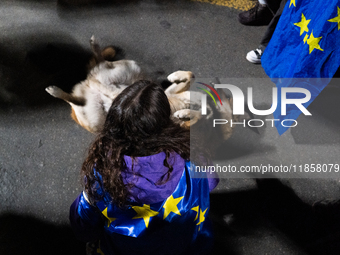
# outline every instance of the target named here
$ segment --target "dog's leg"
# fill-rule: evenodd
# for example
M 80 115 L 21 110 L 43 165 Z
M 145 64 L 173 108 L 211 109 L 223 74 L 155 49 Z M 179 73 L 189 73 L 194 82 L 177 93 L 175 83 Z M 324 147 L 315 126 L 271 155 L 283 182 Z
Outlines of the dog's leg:
M 168 87 L 165 91 L 166 94 L 175 94 L 180 93 L 186 91 L 190 88 L 190 85 L 194 78 L 194 74 L 192 72 L 188 71 L 176 71 L 168 76 L 167 79 L 174 84 Z
M 201 117 L 200 111 L 198 111 L 187 109 L 183 109 L 178 111 L 177 111 L 172 115 L 176 118 L 183 121 L 181 124 L 181 126 L 186 128 L 190 128 L 190 126 L 195 124 Z M 188 120 L 185 120 L 186 119 Z
M 54 97 L 59 98 L 71 104 L 77 105 L 80 106 L 84 106 L 86 102 L 87 101 L 83 98 L 75 97 L 65 92 L 61 89 L 55 86 L 50 86 L 45 89 L 48 93 Z
M 93 55 L 89 61 L 88 65 L 87 66 L 88 71 L 92 70 L 95 66 L 101 62 L 108 61 L 114 61 L 114 59 L 116 55 L 116 51 L 114 47 L 113 46 L 109 46 L 105 48 L 102 51 L 94 36 L 92 36 L 90 40 L 91 50 L 92 48 Z
M 103 57 L 100 47 L 95 38 L 93 34 L 91 38 L 90 37 L 90 42 L 91 48 L 97 62 L 98 63 L 99 63 L 104 61 L 104 57 Z

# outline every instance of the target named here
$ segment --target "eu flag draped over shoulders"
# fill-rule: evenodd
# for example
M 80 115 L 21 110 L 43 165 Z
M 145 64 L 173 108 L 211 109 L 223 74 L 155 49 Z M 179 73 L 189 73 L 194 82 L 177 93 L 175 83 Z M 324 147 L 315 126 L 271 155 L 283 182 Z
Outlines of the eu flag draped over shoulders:
M 340 0 L 334 0 L 322 1 L 318 0 L 288 0 L 274 33 L 261 59 L 262 65 L 265 71 L 278 88 L 278 106 L 274 114 L 274 118 L 281 120 L 275 124 L 280 135 L 284 133 L 289 127 L 281 125 L 281 121 L 291 119 L 296 120 L 302 111 L 294 105 L 287 105 L 287 111 L 286 115 L 281 115 L 281 88 L 286 87 L 297 87 L 307 89 L 311 94 L 311 99 L 302 105 L 306 108 L 312 102 L 329 82 L 339 67 L 340 63 Z M 297 98 L 306 97 L 302 93 L 288 93 L 286 98 Z
M 158 181 L 157 174 L 158 169 L 163 169 L 164 165 L 159 164 L 165 157 L 165 152 L 151 156 L 139 157 L 133 171 L 127 170 L 128 177 L 122 175 L 123 179 L 136 178 L 134 185 L 138 191 L 125 207 L 121 208 L 116 205 L 108 193 L 104 190 L 100 173 L 94 170 L 98 180 L 95 185 L 96 193 L 104 196 L 96 202 L 91 202 L 84 191 L 71 206 L 70 215 L 71 225 L 79 239 L 94 242 L 92 247 L 95 252 L 90 254 L 126 254 L 130 255 L 139 254 L 175 254 L 196 255 L 209 253 L 213 243 L 211 226 L 207 217 L 209 212 L 209 190 L 216 186 L 206 178 L 199 178 L 195 172 L 195 167 L 193 163 L 181 159 L 177 154 L 177 162 L 173 164 L 174 169 L 173 178 L 163 184 L 153 185 L 153 178 Z M 152 187 L 156 188 L 158 193 L 162 193 L 165 187 L 167 196 L 159 201 L 147 200 L 150 196 L 143 196 Z M 126 155 L 127 168 L 133 163 Z M 134 194 L 132 187 L 129 193 Z

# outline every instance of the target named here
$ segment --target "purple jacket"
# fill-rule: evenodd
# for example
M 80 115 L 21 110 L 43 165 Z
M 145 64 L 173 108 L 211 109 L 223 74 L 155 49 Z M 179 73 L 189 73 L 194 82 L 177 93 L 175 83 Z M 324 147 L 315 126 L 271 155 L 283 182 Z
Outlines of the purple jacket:
M 185 160 L 177 154 L 173 154 L 168 163 L 173 166 L 173 170 L 168 181 L 160 186 L 156 184 L 160 179 L 169 169 L 162 164 L 165 158 L 165 153 L 160 153 L 155 155 L 142 157 L 138 157 L 133 169 L 134 173 L 131 171 L 132 159 L 128 156 L 124 156 L 128 169 L 126 172 L 122 173 L 123 181 L 126 183 L 133 183 L 134 187 L 130 191 L 130 199 L 140 203 L 149 204 L 162 201 L 170 195 L 171 195 L 178 183 L 184 170 Z M 209 186 L 209 190 L 212 191 L 217 185 L 220 179 L 216 178 L 208 178 Z

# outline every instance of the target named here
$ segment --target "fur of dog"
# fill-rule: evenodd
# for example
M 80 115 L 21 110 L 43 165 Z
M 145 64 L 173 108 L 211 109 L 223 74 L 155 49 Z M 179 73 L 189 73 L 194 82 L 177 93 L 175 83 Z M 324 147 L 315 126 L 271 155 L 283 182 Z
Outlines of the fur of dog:
M 46 87 L 46 91 L 53 96 L 64 100 L 70 104 L 72 109 L 71 116 L 77 123 L 87 130 L 93 133 L 98 133 L 103 126 L 108 111 L 113 101 L 121 91 L 141 78 L 141 69 L 135 61 L 131 60 L 107 61 L 107 59 L 113 59 L 115 52 L 111 46 L 102 51 L 100 48 L 93 35 L 90 42 L 94 57 L 89 64 L 89 71 L 87 79 L 75 85 L 71 93 L 67 93 L 55 86 Z M 189 92 L 190 86 L 194 81 L 194 76 L 192 72 L 188 71 L 176 71 L 166 78 L 172 83 L 165 91 L 169 101 L 174 120 L 180 123 L 182 127 L 188 128 L 198 122 L 202 117 L 200 109 L 201 103 L 201 92 Z M 232 100 L 226 97 L 223 91 L 221 94 L 224 104 L 216 109 L 220 117 L 229 120 L 233 119 L 232 110 Z M 225 139 L 229 138 L 232 132 L 232 128 L 228 125 L 221 125 L 223 135 Z M 209 105 L 207 106 L 208 114 L 204 118 L 211 118 L 213 111 Z

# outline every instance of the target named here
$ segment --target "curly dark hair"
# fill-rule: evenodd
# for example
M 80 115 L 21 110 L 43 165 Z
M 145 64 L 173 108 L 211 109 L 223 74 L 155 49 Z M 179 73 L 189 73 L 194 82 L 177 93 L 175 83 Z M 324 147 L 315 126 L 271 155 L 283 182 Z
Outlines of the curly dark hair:
M 158 85 L 149 81 L 138 81 L 121 92 L 113 102 L 109 110 L 103 129 L 91 146 L 87 157 L 82 167 L 82 176 L 85 176 L 85 190 L 91 199 L 96 200 L 100 198 L 93 189 L 94 184 L 99 179 L 95 176 L 94 169 L 102 176 L 102 181 L 105 191 L 109 193 L 113 200 L 117 205 L 122 206 L 126 204 L 130 184 L 125 184 L 120 173 L 126 170 L 126 164 L 124 159 L 124 155 L 131 156 L 133 160 L 135 157 L 151 155 L 164 152 L 166 156 L 164 162 L 164 166 L 168 167 L 167 173 L 161 178 L 160 183 L 164 183 L 168 180 L 173 169 L 168 162 L 171 153 L 176 152 L 183 158 L 189 160 L 190 156 L 190 132 L 172 121 L 170 117 L 171 113 L 169 102 L 162 88 Z

